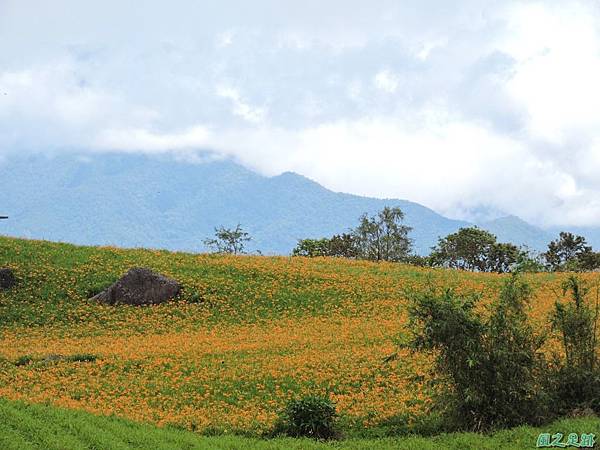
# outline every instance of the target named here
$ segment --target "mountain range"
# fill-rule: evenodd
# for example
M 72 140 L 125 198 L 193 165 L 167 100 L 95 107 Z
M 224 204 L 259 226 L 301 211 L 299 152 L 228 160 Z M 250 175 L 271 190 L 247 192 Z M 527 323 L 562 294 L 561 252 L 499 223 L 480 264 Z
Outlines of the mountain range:
M 416 253 L 427 254 L 437 239 L 473 223 L 447 218 L 424 206 L 407 200 L 370 198 L 334 192 L 299 174 L 288 172 L 272 177 L 263 176 L 227 160 L 192 163 L 165 157 L 127 154 L 86 154 L 82 156 L 66 154 L 58 156 L 11 156 L 0 162 L 0 213 L 10 217 L 0 223 L 0 234 L 89 245 L 108 245 L 192 251 L 206 251 L 203 240 L 213 235 L 216 226 L 234 227 L 239 223 L 253 237 L 247 249 L 268 254 L 289 254 L 299 239 L 324 237 L 347 231 L 358 223 L 359 216 L 364 213 L 374 214 L 385 206 L 399 206 L 405 214 L 405 222 L 413 228 L 411 235 Z M 542 230 L 514 216 L 508 216 L 476 225 L 497 235 L 499 241 L 525 245 L 534 250 L 543 250 L 556 235 L 558 230 Z M 600 228 L 574 229 L 585 235 L 590 243 L 600 246 Z

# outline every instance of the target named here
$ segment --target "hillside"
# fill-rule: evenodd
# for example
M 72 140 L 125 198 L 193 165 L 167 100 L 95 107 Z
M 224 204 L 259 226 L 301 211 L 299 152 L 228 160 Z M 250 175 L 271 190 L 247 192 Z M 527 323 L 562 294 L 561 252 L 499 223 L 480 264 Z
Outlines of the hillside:
M 396 343 L 406 332 L 406 289 L 421 289 L 429 283 L 482 293 L 486 301 L 496 294 L 503 276 L 418 268 L 397 264 L 319 258 L 261 257 L 236 257 L 90 247 L 0 238 L 0 265 L 12 267 L 20 281 L 18 287 L 0 294 L 0 397 L 56 405 L 162 425 L 171 424 L 194 430 L 234 430 L 254 434 L 269 430 L 287 399 L 310 393 L 329 394 L 336 403 L 349 433 L 375 432 L 398 433 L 423 426 L 431 394 L 427 381 L 429 357 L 400 350 L 398 359 L 384 363 L 387 356 L 399 350 Z M 146 266 L 181 281 L 184 290 L 179 300 L 155 307 L 110 307 L 88 302 L 87 298 L 134 266 Z M 547 273 L 527 275 L 533 289 L 532 316 L 543 325 L 565 275 Z M 598 280 L 598 274 L 585 274 L 587 278 Z
M 51 157 L 11 157 L 0 162 L 0 189 L 4 194 L 0 213 L 10 215 L 10 220 L 0 223 L 0 234 L 92 245 L 110 245 L 192 251 L 204 251 L 203 239 L 212 235 L 215 227 L 221 225 L 233 227 L 239 222 L 253 236 L 250 250 L 259 250 L 266 254 L 289 254 L 300 238 L 317 238 L 344 232 L 356 224 L 359 216 L 365 212 L 374 213 L 387 205 L 400 206 L 406 214 L 406 223 L 414 228 L 411 234 L 417 252 L 426 255 L 438 239 L 469 223 L 449 219 L 419 204 L 405 200 L 382 200 L 333 192 L 306 178 L 291 172 L 270 178 L 259 175 L 229 161 L 216 161 L 194 164 L 158 157 L 104 154 L 81 157 L 75 155 Z M 515 218 L 481 224 L 506 241 L 528 245 L 534 249 L 543 249 L 549 238 L 544 232 Z
M 479 227 L 487 230 L 496 235 L 500 242 L 515 242 L 515 239 L 520 239 L 516 242 L 527 245 L 530 249 L 540 251 L 545 250 L 549 242 L 557 238 L 559 231 L 554 232 L 543 230 L 530 224 L 515 216 L 506 216 L 493 220 L 477 224 Z

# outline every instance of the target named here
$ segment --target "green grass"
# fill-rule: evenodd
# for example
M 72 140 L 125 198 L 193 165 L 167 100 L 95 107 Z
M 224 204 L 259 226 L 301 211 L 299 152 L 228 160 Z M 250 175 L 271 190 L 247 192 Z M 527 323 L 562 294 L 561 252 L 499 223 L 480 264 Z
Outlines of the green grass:
M 541 428 L 521 427 L 488 435 L 469 433 L 453 433 L 429 438 L 410 436 L 399 438 L 371 439 L 351 439 L 334 442 L 316 442 L 311 440 L 286 438 L 260 439 L 232 435 L 218 436 L 201 436 L 191 432 L 170 428 L 161 428 L 146 424 L 140 424 L 114 417 L 96 416 L 86 412 L 70 410 L 43 405 L 31 405 L 21 402 L 0 399 L 0 448 L 4 450 L 26 450 L 30 449 L 51 450 L 115 450 L 146 449 L 151 450 L 236 449 L 374 449 L 420 450 L 424 449 L 520 449 L 535 448 L 537 436 L 540 432 L 587 433 L 598 431 L 600 419 L 592 417 L 562 420 Z
M 7 292 L 0 291 L 0 330 L 50 326 L 63 329 L 66 334 L 73 335 L 80 326 L 87 326 L 86 335 L 95 324 L 104 332 L 111 330 L 121 333 L 123 321 L 131 322 L 133 316 L 138 323 L 138 328 L 126 331 L 145 332 L 144 322 L 149 316 L 161 319 L 169 327 L 161 330 L 152 325 L 152 332 L 167 332 L 182 326 L 186 328 L 193 324 L 203 328 L 226 323 L 252 323 L 282 318 L 315 315 L 328 316 L 334 309 L 353 316 L 360 310 L 368 313 L 369 303 L 397 294 L 401 286 L 421 285 L 425 278 L 451 285 L 460 285 L 463 279 L 485 280 L 486 286 L 494 287 L 496 277 L 437 270 L 427 270 L 399 264 L 375 264 L 335 259 L 314 259 L 283 257 L 224 257 L 216 255 L 177 253 L 139 249 L 123 249 L 107 247 L 84 247 L 67 244 L 0 237 L 0 266 L 12 267 L 19 282 L 17 287 Z M 155 308 L 130 308 L 108 309 L 86 300 L 115 281 L 133 266 L 145 266 L 174 278 L 182 283 L 183 290 L 177 302 Z

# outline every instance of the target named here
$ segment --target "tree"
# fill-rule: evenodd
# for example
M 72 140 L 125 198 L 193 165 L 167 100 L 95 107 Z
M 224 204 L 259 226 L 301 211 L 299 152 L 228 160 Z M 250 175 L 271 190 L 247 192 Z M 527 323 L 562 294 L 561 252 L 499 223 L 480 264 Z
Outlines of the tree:
M 600 253 L 589 250 L 590 251 L 585 251 L 579 254 L 577 258 L 578 268 L 583 271 L 591 271 L 600 268 Z
M 574 270 L 581 270 L 583 266 L 587 268 L 583 270 L 591 270 L 590 266 L 595 264 L 592 249 L 587 243 L 583 236 L 575 235 L 569 232 L 560 232 L 558 239 L 550 242 L 548 245 L 548 249 L 543 255 L 549 270 L 553 271 Z
M 236 229 L 231 229 L 220 226 L 219 228 L 215 228 L 215 238 L 208 238 L 203 241 L 205 245 L 211 248 L 218 253 L 225 253 L 237 255 L 238 254 L 245 253 L 245 243 L 250 241 L 252 239 L 247 232 L 243 231 L 240 224 L 237 224 Z
M 466 270 L 485 272 L 496 272 L 500 273 L 509 272 L 523 257 L 524 252 L 511 243 L 498 243 L 495 236 L 487 231 L 474 227 L 462 228 L 457 232 L 439 239 L 438 244 L 432 248 L 430 259 L 433 265 Z
M 522 251 L 516 246 L 510 243 L 494 243 L 489 249 L 487 257 L 487 264 L 486 271 L 501 273 L 510 272 L 515 264 L 517 264 L 521 259 L 521 255 Z
M 475 227 L 460 228 L 458 232 L 450 234 L 444 238 L 440 238 L 437 245 L 432 248 L 431 258 L 435 265 L 453 268 L 475 271 L 487 271 L 487 259 L 491 248 L 496 242 L 496 238 L 493 234 Z
M 400 208 L 396 207 L 392 208 L 386 207 L 375 216 L 368 216 L 366 213 L 359 218 L 360 222 L 358 227 L 351 232 L 355 246 L 357 257 L 375 261 L 401 261 L 409 255 L 412 245 L 411 240 L 407 237 L 411 228 L 402 224 L 404 215 Z
M 328 256 L 338 257 L 353 258 L 357 256 L 357 251 L 354 238 L 351 234 L 345 233 L 339 235 L 333 235 L 329 241 Z
M 542 254 L 536 251 L 530 249 L 526 246 L 522 246 L 515 265 L 515 271 L 522 272 L 541 272 L 545 271 L 545 267 Z
M 297 245 L 292 252 L 292 256 L 303 256 L 312 257 L 327 256 L 352 258 L 356 256 L 356 251 L 354 243 L 354 239 L 352 235 L 344 233 L 340 235 L 335 235 L 330 238 L 312 239 L 303 239 L 299 240 Z
M 329 256 L 329 252 L 330 240 L 326 238 L 320 239 L 303 239 L 299 240 L 297 245 L 292 252 L 292 256 L 303 256 L 312 257 L 325 256 Z

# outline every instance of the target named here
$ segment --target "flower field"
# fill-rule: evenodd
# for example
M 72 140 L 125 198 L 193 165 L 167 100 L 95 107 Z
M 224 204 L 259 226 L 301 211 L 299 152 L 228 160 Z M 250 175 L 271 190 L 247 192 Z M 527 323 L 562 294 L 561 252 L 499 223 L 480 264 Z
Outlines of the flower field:
M 398 343 L 407 332 L 406 291 L 427 286 L 452 286 L 463 292 L 479 292 L 487 300 L 497 293 L 503 276 L 425 269 L 397 264 L 314 258 L 195 255 L 162 251 L 85 247 L 0 237 L 0 265 L 12 268 L 20 281 L 18 287 L 0 294 L 0 397 L 50 404 L 163 425 L 171 424 L 199 431 L 219 430 L 258 433 L 269 429 L 286 400 L 303 394 L 318 393 L 331 395 L 348 426 L 374 426 L 400 418 L 408 424 L 423 414 L 431 396 L 428 385 L 429 357 L 398 350 Z M 106 306 L 88 302 L 87 298 L 115 280 L 132 266 L 145 266 L 179 280 L 184 288 L 179 300 L 154 307 Z M 560 293 L 561 274 L 526 275 L 535 292 L 530 315 L 541 327 L 547 324 L 547 313 Z M 76 355 L 94 355 L 88 360 L 77 361 Z M 583 275 L 594 282 L 598 274 Z M 74 358 L 51 358 L 51 354 Z M 397 351 L 397 358 L 386 358 Z

